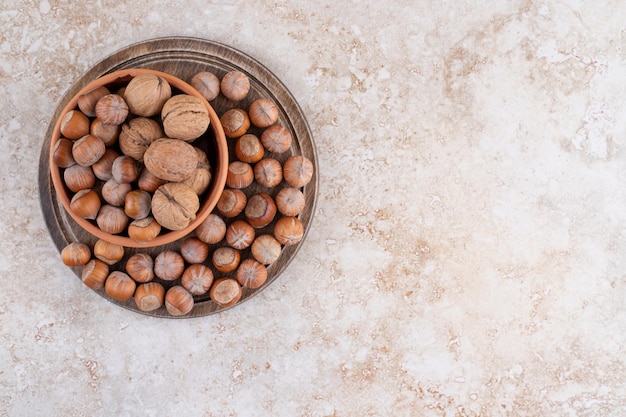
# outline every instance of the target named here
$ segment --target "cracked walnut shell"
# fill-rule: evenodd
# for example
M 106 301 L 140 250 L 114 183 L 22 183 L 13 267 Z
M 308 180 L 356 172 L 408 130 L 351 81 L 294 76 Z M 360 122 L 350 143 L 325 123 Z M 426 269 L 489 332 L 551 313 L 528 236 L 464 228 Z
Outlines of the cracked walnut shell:
M 181 230 L 187 227 L 195 218 L 200 206 L 198 195 L 187 184 L 171 182 L 163 185 L 157 189 L 153 196 L 151 204 L 152 213 L 156 221 L 162 226 L 171 230 Z

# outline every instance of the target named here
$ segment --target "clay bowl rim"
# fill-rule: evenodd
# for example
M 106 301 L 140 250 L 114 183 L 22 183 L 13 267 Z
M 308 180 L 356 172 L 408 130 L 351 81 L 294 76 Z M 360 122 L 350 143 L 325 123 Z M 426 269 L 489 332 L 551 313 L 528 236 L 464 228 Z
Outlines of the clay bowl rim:
M 208 101 L 194 88 L 189 84 L 181 79 L 170 74 L 155 70 L 139 68 L 128 69 L 115 71 L 104 75 L 87 84 L 74 95 L 63 109 L 54 126 L 50 143 L 49 161 L 52 183 L 58 198 L 65 210 L 82 229 L 97 238 L 126 247 L 139 248 L 149 248 L 169 244 L 190 234 L 212 212 L 218 201 L 225 186 L 229 160 L 228 149 L 228 144 L 218 115 Z M 67 188 L 61 175 L 61 169 L 53 160 L 54 146 L 61 137 L 60 126 L 62 120 L 66 113 L 77 108 L 78 98 L 83 94 L 99 86 L 126 83 L 140 74 L 152 74 L 162 77 L 174 88 L 185 94 L 193 95 L 201 99 L 208 110 L 210 121 L 209 129 L 213 131 L 216 151 L 216 165 L 213 169 L 211 184 L 203 200 L 194 220 L 185 228 L 180 230 L 168 230 L 149 242 L 139 243 L 124 235 L 111 234 L 103 231 L 96 225 L 74 213 L 70 207 L 70 199 Z

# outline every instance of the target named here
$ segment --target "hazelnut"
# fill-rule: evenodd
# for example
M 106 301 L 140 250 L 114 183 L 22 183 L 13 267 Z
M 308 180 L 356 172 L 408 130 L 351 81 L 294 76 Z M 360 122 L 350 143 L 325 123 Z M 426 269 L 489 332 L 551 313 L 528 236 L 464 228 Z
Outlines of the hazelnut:
M 209 291 L 209 294 L 212 301 L 218 305 L 224 307 L 229 307 L 237 303 L 240 299 L 242 295 L 242 288 L 236 279 L 229 277 L 223 277 L 215 280 Z
M 136 253 L 128 258 L 126 262 L 125 269 L 129 276 L 130 276 L 136 281 L 142 283 L 152 281 L 154 277 L 154 263 L 152 257 L 146 253 Z
M 81 278 L 82 282 L 87 286 L 95 290 L 103 288 L 106 280 L 109 274 L 109 265 L 102 261 L 97 259 L 92 259 L 82 268 Z
M 204 102 L 198 97 L 185 94 L 179 94 L 169 99 L 164 105 L 161 113 L 161 117 L 165 134 L 169 137 L 183 140 L 184 141 L 193 141 L 202 135 L 207 129 L 210 123 L 209 112 Z
M 156 282 L 148 282 L 137 286 L 134 296 L 134 300 L 139 310 L 146 312 L 154 311 L 164 305 L 165 290 L 163 286 Z
M 217 211 L 225 217 L 230 218 L 236 217 L 238 215 L 244 210 L 247 202 L 247 198 L 244 192 L 238 189 L 224 189 L 216 205 Z
M 140 116 L 150 117 L 160 113 L 165 103 L 172 95 L 171 87 L 167 81 L 161 77 L 155 74 L 141 74 L 134 77 L 126 86 L 123 94 L 131 113 Z
M 257 127 L 262 128 L 266 128 L 277 122 L 278 118 L 278 108 L 273 102 L 265 98 L 260 98 L 251 103 L 249 110 L 249 116 L 252 124 Z
M 256 163 L 254 167 L 254 176 L 257 183 L 264 187 L 274 187 L 281 183 L 283 179 L 283 168 L 279 161 L 273 158 L 265 158 Z
M 113 271 L 107 278 L 105 284 L 105 293 L 109 296 L 120 301 L 128 301 L 133 295 L 136 288 L 136 282 L 128 275 L 121 271 Z
M 209 290 L 214 278 L 211 269 L 202 264 L 193 264 L 186 268 L 182 276 L 181 281 L 182 286 L 192 294 L 195 295 L 200 295 L 204 294 Z
M 251 252 L 254 258 L 259 262 L 265 265 L 268 265 L 276 261 L 280 255 L 282 248 L 281 244 L 273 236 L 268 234 L 257 236 L 251 246 Z
M 226 181 L 226 185 L 232 188 L 238 189 L 247 187 L 252 184 L 254 179 L 254 175 L 252 167 L 247 163 L 239 161 L 234 161 L 229 164 L 228 169 Z
M 99 86 L 79 96 L 77 100 L 77 104 L 82 113 L 89 117 L 95 117 L 95 106 L 98 100 L 102 97 L 110 93 L 107 87 L 103 86 Z
M 93 251 L 96 258 L 108 264 L 109 265 L 113 265 L 118 262 L 123 258 L 124 254 L 124 247 L 120 245 L 112 243 L 102 239 L 98 239 L 94 245 Z
M 212 263 L 215 268 L 219 271 L 225 273 L 231 272 L 235 270 L 239 265 L 241 257 L 239 251 L 231 247 L 225 246 L 217 249 L 213 252 L 212 259 Z
M 161 138 L 152 142 L 144 154 L 144 163 L 147 170 L 157 177 L 169 181 L 178 182 L 183 181 L 189 177 L 198 164 L 198 156 L 193 146 L 181 140 L 165 138 Z
M 245 134 L 250 126 L 250 122 L 248 114 L 244 110 L 237 108 L 233 108 L 228 110 L 219 118 L 222 125 L 225 135 L 230 138 L 237 138 Z
M 191 80 L 191 84 L 207 101 L 211 101 L 215 99 L 219 94 L 220 90 L 220 81 L 217 76 L 210 72 L 204 71 L 205 72 L 200 72 L 194 75 Z
M 177 285 L 172 287 L 166 292 L 165 299 L 165 307 L 169 314 L 173 316 L 180 316 L 188 314 L 192 309 L 194 305 L 194 300 L 192 294 L 182 287 Z
M 128 231 L 129 238 L 138 243 L 145 243 L 153 240 L 158 237 L 161 231 L 161 226 L 153 217 L 149 216 L 144 218 L 140 219 L 133 220 L 128 226 Z
M 137 179 L 138 175 L 138 168 L 134 159 L 125 155 L 121 155 L 113 161 L 112 167 L 112 176 L 115 181 L 119 183 L 132 183 Z
M 103 181 L 107 181 L 113 178 L 112 173 L 112 166 L 115 159 L 121 155 L 115 150 L 111 148 L 107 148 L 103 156 L 91 166 L 94 173 L 97 178 Z
M 254 241 L 255 235 L 254 228 L 244 220 L 236 220 L 227 227 L 226 236 L 225 235 L 226 241 L 232 248 L 240 250 L 246 249 Z
M 91 167 L 75 164 L 65 169 L 63 173 L 64 182 L 68 189 L 73 192 L 77 192 L 82 189 L 86 189 L 94 187 L 96 180 L 94 173 Z
M 185 266 L 183 257 L 178 252 L 171 250 L 164 250 L 155 257 L 154 262 L 154 272 L 157 277 L 163 280 L 172 281 L 180 278 L 184 271 Z
M 311 161 L 307 158 L 301 155 L 293 155 L 287 159 L 283 165 L 283 176 L 286 182 L 293 187 L 297 188 L 302 187 L 309 183 L 311 181 L 314 169 Z
M 106 181 L 102 187 L 101 192 L 102 197 L 108 204 L 119 207 L 124 205 L 125 199 L 126 194 L 132 190 L 132 187 L 130 183 L 118 183 L 115 179 L 111 178 L 110 180 Z
M 121 125 L 126 119 L 129 113 L 128 105 L 122 97 L 116 94 L 107 94 L 99 99 L 95 108 L 96 117 L 101 120 L 103 124 L 117 125 Z
M 88 263 L 91 258 L 91 252 L 89 248 L 86 244 L 77 242 L 72 242 L 63 248 L 61 252 L 61 258 L 63 263 L 67 266 L 74 267 L 78 266 L 82 266 Z
M 119 145 L 122 152 L 126 155 L 138 161 L 142 161 L 145 152 L 153 141 L 163 137 L 164 133 L 159 123 L 152 119 L 144 117 L 137 117 L 130 120 L 122 126 L 119 138 Z
M 66 168 L 75 164 L 76 162 L 73 157 L 72 152 L 73 143 L 71 140 L 64 138 L 60 138 L 55 144 L 52 153 L 52 159 L 55 164 L 61 168 Z
M 265 283 L 267 279 L 267 270 L 264 265 L 253 259 L 245 259 L 240 265 L 237 271 L 236 276 L 237 280 L 243 287 L 255 289 L 259 287 Z
M 250 89 L 250 80 L 243 72 L 234 70 L 236 71 L 231 71 L 224 75 L 220 84 L 220 88 L 223 95 L 230 100 L 235 101 L 240 101 L 246 97 Z
M 181 255 L 185 261 L 191 264 L 200 264 L 204 262 L 207 258 L 209 253 L 209 249 L 208 245 L 196 237 L 188 237 L 182 241 L 181 245 L 180 250 Z
M 199 224 L 195 231 L 197 237 L 203 242 L 207 244 L 215 244 L 224 239 L 226 231 L 226 226 L 224 220 L 215 214 L 209 214 L 206 219 Z
M 276 124 L 265 129 L 261 135 L 261 141 L 264 147 L 269 151 L 275 153 L 284 153 L 290 149 L 292 142 L 292 137 L 290 132 L 283 125 Z
M 265 149 L 264 149 L 262 144 L 258 137 L 253 134 L 247 133 L 237 139 L 234 150 L 235 150 L 235 154 L 239 160 L 249 163 L 255 163 L 263 158 Z
M 99 138 L 104 142 L 107 147 L 111 147 L 117 143 L 121 130 L 121 126 L 117 125 L 107 124 L 103 123 L 101 119 L 97 118 L 91 122 L 90 133 L 95 136 Z
M 90 166 L 99 160 L 104 155 L 106 148 L 104 143 L 98 137 L 88 134 L 74 142 L 72 149 L 72 154 L 76 163 L 85 166 Z
M 125 230 L 128 223 L 128 218 L 125 214 L 122 208 L 106 204 L 102 206 L 96 218 L 96 222 L 99 228 L 106 233 L 117 234 L 121 233 Z
M 151 206 L 151 196 L 148 192 L 141 190 L 132 190 L 126 194 L 125 198 L 124 211 L 127 216 L 133 219 L 141 219 L 145 218 L 150 214 Z
M 303 223 L 296 217 L 281 217 L 276 223 L 274 227 L 274 236 L 282 245 L 291 245 L 296 244 L 302 240 L 304 233 Z
M 272 197 L 266 193 L 261 192 L 252 196 L 248 201 L 244 213 L 247 220 L 250 225 L 256 228 L 261 228 L 266 226 L 272 222 L 275 216 L 277 209 Z
M 70 202 L 70 209 L 79 217 L 92 220 L 96 218 L 101 205 L 100 197 L 97 192 L 92 189 L 84 189 L 78 191 L 72 198 Z
M 278 211 L 285 216 L 297 216 L 303 209 L 305 205 L 305 197 L 301 190 L 291 187 L 284 187 L 276 194 L 275 201 Z
M 90 123 L 88 117 L 78 110 L 71 110 L 65 114 L 61 120 L 60 127 L 60 131 L 61 135 L 68 139 L 75 140 L 79 139 L 89 133 Z
M 139 175 L 138 184 L 139 189 L 152 193 L 159 187 L 167 182 L 167 181 L 157 177 L 144 168 Z
M 181 230 L 187 227 L 195 218 L 200 206 L 198 195 L 187 185 L 180 183 L 166 183 L 158 188 L 153 195 L 151 206 L 153 216 L 160 225 L 171 230 Z

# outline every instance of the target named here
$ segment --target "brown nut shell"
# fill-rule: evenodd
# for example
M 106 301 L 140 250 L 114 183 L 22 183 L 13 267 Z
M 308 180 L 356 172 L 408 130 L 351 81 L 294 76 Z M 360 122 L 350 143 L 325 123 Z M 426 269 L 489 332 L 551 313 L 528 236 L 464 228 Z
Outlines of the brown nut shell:
M 247 163 L 240 161 L 234 161 L 229 164 L 228 169 L 226 180 L 226 185 L 232 188 L 237 189 L 245 188 L 251 185 L 254 180 L 254 173 L 252 167 Z
M 233 108 L 228 110 L 220 117 L 220 121 L 224 130 L 225 135 L 230 138 L 238 138 L 246 133 L 250 126 L 250 120 L 246 111 L 239 108 Z
M 123 258 L 124 254 L 124 247 L 120 245 L 112 243 L 102 239 L 98 239 L 94 245 L 93 251 L 96 258 L 108 264 L 109 265 L 113 265 L 118 262 Z
M 145 218 L 133 220 L 128 226 L 128 232 L 129 238 L 138 243 L 146 243 L 151 241 L 158 237 L 161 231 L 161 226 L 151 215 Z
M 123 232 L 128 224 L 128 218 L 125 214 L 122 208 L 106 204 L 102 206 L 96 218 L 96 222 L 98 226 L 102 231 L 113 234 L 119 234 Z
M 194 303 L 193 295 L 181 286 L 177 285 L 167 290 L 165 297 L 165 307 L 169 314 L 173 316 L 182 316 L 188 314 L 193 309 Z
M 187 263 L 192 264 L 200 264 L 204 262 L 207 258 L 209 253 L 209 249 L 208 245 L 196 237 L 188 237 L 181 242 L 180 251 L 181 255 Z
M 253 259 L 248 258 L 241 262 L 240 266 L 237 270 L 236 277 L 238 281 L 243 287 L 255 289 L 263 285 L 267 279 L 267 269 L 263 264 Z
M 213 282 L 214 277 L 210 268 L 202 264 L 193 264 L 186 268 L 181 278 L 181 285 L 193 295 L 201 295 L 207 292 Z
M 227 229 L 225 238 L 228 245 L 235 249 L 242 250 L 250 246 L 255 237 L 255 230 L 249 223 L 244 220 L 236 220 L 228 226 Z
M 99 160 L 104 155 L 106 148 L 104 142 L 94 135 L 88 134 L 75 141 L 72 147 L 72 154 L 75 161 L 79 164 L 85 166 L 90 166 Z
M 150 117 L 160 113 L 166 101 L 171 98 L 172 92 L 171 87 L 165 79 L 155 74 L 139 74 L 132 79 L 126 86 L 123 94 L 131 113 L 138 116 Z
M 105 86 L 99 86 L 79 96 L 77 100 L 77 104 L 82 113 L 89 117 L 95 117 L 95 106 L 98 100 L 102 97 L 110 93 L 109 89 Z
M 132 158 L 128 156 L 124 155 L 119 155 L 113 162 L 111 169 L 112 176 L 115 181 L 119 183 L 131 183 L 135 181 L 138 177 L 138 167 L 136 161 Z
M 304 227 L 300 220 L 296 217 L 283 217 L 278 220 L 274 226 L 274 236 L 282 245 L 291 245 L 296 244 L 301 241 L 304 235 Z
M 257 236 L 251 246 L 251 252 L 254 258 L 259 262 L 265 265 L 269 265 L 277 260 L 281 253 L 282 247 L 281 245 L 274 236 L 267 234 Z
M 224 307 L 229 307 L 237 303 L 241 299 L 242 293 L 242 288 L 236 279 L 229 277 L 223 277 L 215 280 L 209 291 L 209 294 L 212 301 L 218 305 Z
M 212 101 L 219 95 L 220 91 L 220 81 L 218 77 L 212 73 L 207 71 L 203 71 L 196 74 L 192 77 L 191 81 L 191 85 L 208 101 Z
M 271 196 L 264 192 L 260 192 L 250 197 L 246 206 L 244 213 L 247 220 L 250 225 L 256 228 L 261 228 L 266 226 L 272 222 L 276 214 L 277 210 L 276 206 Z
M 181 230 L 188 226 L 190 222 L 194 220 L 199 209 L 200 205 L 198 195 L 188 185 L 180 183 L 166 183 L 157 189 L 152 198 L 151 208 L 153 216 L 160 225 L 171 230 Z
M 62 262 L 66 265 L 71 267 L 82 266 L 88 263 L 91 258 L 91 251 L 87 245 L 83 243 L 76 242 L 72 242 L 67 245 L 63 248 L 61 252 L 61 256 Z
M 203 242 L 207 244 L 215 244 L 224 239 L 226 232 L 226 225 L 223 219 L 219 216 L 213 213 L 208 215 L 206 219 L 201 222 L 195 231 L 196 236 Z
M 75 164 L 76 162 L 73 157 L 72 153 L 73 141 L 65 138 L 60 138 L 55 144 L 52 152 L 52 156 L 53 162 L 61 168 L 66 168 Z
M 247 133 L 237 139 L 234 150 L 237 157 L 242 162 L 253 163 L 257 162 L 263 158 L 265 150 L 260 140 L 255 134 Z
M 250 80 L 243 72 L 234 70 L 225 74 L 220 83 L 220 88 L 223 95 L 230 100 L 235 101 L 243 100 L 247 95 L 250 89 Z
M 228 273 L 234 271 L 239 265 L 241 258 L 240 251 L 231 247 L 225 246 L 217 249 L 213 252 L 211 261 L 213 266 L 219 271 L 224 273 Z
M 129 113 L 128 105 L 122 97 L 116 94 L 107 94 L 99 99 L 95 107 L 95 111 L 96 117 L 100 119 L 103 123 L 113 125 L 121 125 L 126 119 Z
M 257 127 L 262 128 L 266 128 L 272 125 L 278 121 L 278 108 L 271 100 L 264 98 L 260 98 L 251 103 L 249 110 L 249 116 L 252 124 Z
M 121 271 L 112 271 L 106 280 L 104 288 L 107 295 L 120 301 L 124 301 L 128 300 L 133 296 L 136 289 L 136 282 L 127 274 Z
M 79 139 L 89 133 L 90 126 L 90 122 L 87 116 L 78 110 L 71 110 L 62 117 L 60 128 L 61 135 L 68 139 L 75 140 Z
M 238 189 L 224 189 L 217 203 L 216 208 L 219 213 L 225 217 L 230 218 L 236 217 L 238 215 L 243 211 L 247 203 L 247 198 L 244 192 Z
M 101 192 L 102 197 L 108 204 L 119 207 L 124 205 L 125 199 L 126 194 L 132 190 L 132 185 L 129 183 L 118 183 L 115 179 L 111 178 L 110 180 L 106 181 L 102 187 Z
M 106 280 L 109 274 L 109 265 L 102 261 L 97 259 L 91 259 L 88 263 L 84 265 L 81 274 L 81 279 L 84 284 L 90 288 L 95 290 L 103 288 Z
M 253 170 L 256 182 L 262 186 L 269 188 L 274 187 L 281 183 L 283 179 L 283 168 L 279 161 L 273 158 L 265 158 L 256 163 Z
M 130 120 L 121 127 L 121 132 L 118 140 L 121 151 L 126 155 L 138 161 L 143 161 L 143 157 L 145 152 L 154 140 L 164 137 L 164 132 L 159 123 L 155 120 L 144 117 L 137 117 Z
M 154 263 L 153 259 L 149 254 L 140 252 L 130 256 L 126 262 L 125 269 L 128 274 L 136 281 L 142 283 L 152 281 L 154 277 Z
M 125 195 L 124 211 L 126 215 L 132 219 L 142 219 L 149 216 L 151 209 L 151 195 L 147 191 L 141 190 L 133 190 Z
M 287 151 L 291 148 L 292 138 L 290 131 L 280 124 L 275 124 L 264 130 L 260 138 L 263 145 L 268 151 L 279 154 Z
M 95 176 L 99 179 L 103 181 L 107 181 L 113 178 L 112 171 L 113 161 L 121 155 L 115 150 L 111 148 L 107 148 L 104 153 L 102 157 L 91 166 Z
M 72 198 L 70 202 L 70 209 L 77 215 L 83 218 L 92 220 L 96 218 L 101 205 L 100 197 L 97 192 L 92 189 L 84 189 L 77 192 Z
M 178 182 L 183 181 L 189 177 L 198 164 L 198 156 L 193 146 L 181 140 L 166 138 L 160 138 L 152 142 L 144 154 L 144 163 L 146 168 L 155 176 L 164 180 L 169 181 Z
M 184 271 L 185 266 L 183 257 L 177 252 L 173 250 L 164 250 L 155 257 L 154 262 L 154 272 L 157 277 L 163 280 L 172 281 L 180 278 Z
M 104 142 L 107 147 L 111 147 L 117 143 L 121 129 L 121 125 L 115 125 L 103 123 L 101 119 L 96 118 L 91 122 L 90 133 L 91 134 L 98 137 Z
M 309 183 L 312 178 L 314 170 L 312 162 L 304 156 L 300 155 L 293 155 L 287 159 L 283 165 L 283 176 L 286 182 L 293 187 L 297 188 L 302 187 Z
M 64 182 L 68 189 L 73 192 L 77 192 L 82 189 L 86 189 L 94 187 L 96 180 L 94 173 L 91 167 L 74 164 L 64 170 L 63 174 Z
M 142 311 L 146 312 L 153 311 L 163 306 L 165 295 L 165 290 L 163 286 L 156 282 L 149 282 L 137 286 L 134 296 L 134 300 L 138 308 Z
M 301 213 L 305 205 L 305 197 L 302 191 L 296 188 L 290 187 L 284 187 L 276 194 L 275 201 L 278 211 L 285 216 L 296 216 Z
M 185 141 L 193 141 L 202 135 L 208 129 L 210 122 L 209 113 L 207 108 L 201 98 L 185 94 L 180 94 L 172 97 L 164 104 L 161 115 L 164 131 L 167 137 L 179 139 Z

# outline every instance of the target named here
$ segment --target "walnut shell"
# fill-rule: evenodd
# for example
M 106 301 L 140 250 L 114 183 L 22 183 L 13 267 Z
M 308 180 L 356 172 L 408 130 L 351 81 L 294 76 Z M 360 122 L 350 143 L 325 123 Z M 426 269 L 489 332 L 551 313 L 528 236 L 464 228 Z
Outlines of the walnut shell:
M 145 152 L 153 141 L 164 136 L 163 130 L 157 121 L 144 117 L 139 117 L 131 119 L 128 123 L 123 125 L 118 139 L 120 148 L 124 154 L 138 161 L 142 161 Z
M 210 123 L 209 112 L 202 100 L 198 97 L 185 94 L 181 94 L 171 97 L 164 105 L 161 114 L 162 121 L 165 133 L 169 138 L 175 138 L 190 142 L 201 136 L 207 129 Z
M 144 154 L 143 158 L 146 169 L 155 176 L 164 180 L 178 182 L 183 181 L 189 177 L 196 168 L 198 164 L 198 155 L 192 145 L 181 140 L 166 138 L 160 138 L 152 142 Z
M 171 88 L 168 82 L 160 76 L 153 74 L 142 74 L 133 78 L 126 87 L 124 93 L 124 97 L 131 112 L 135 115 L 149 117 L 158 114 L 162 109 L 164 104 L 171 96 Z
M 173 182 L 164 184 L 157 189 L 153 196 L 151 204 L 152 213 L 157 222 L 163 227 L 172 230 L 180 230 L 186 228 L 195 218 L 200 206 L 198 195 L 188 185 Z

